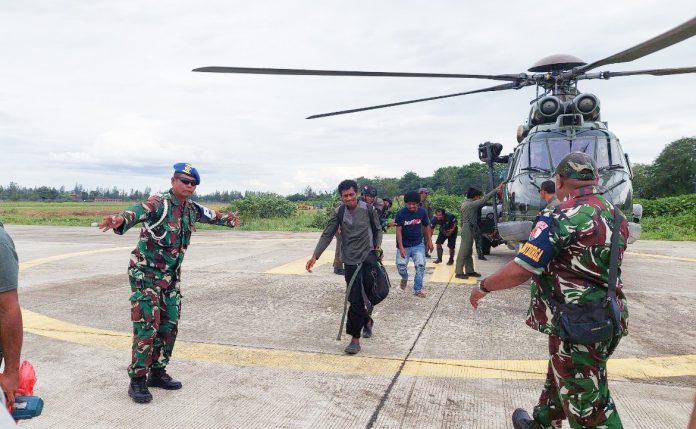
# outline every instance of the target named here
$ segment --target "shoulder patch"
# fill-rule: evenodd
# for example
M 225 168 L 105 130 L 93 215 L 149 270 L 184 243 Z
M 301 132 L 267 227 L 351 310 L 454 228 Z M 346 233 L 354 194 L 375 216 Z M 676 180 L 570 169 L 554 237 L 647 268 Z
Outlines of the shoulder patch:
M 529 238 L 530 242 L 531 241 L 539 237 L 544 230 L 548 228 L 548 224 L 545 221 L 541 220 L 536 223 L 536 224 L 534 228 L 531 232 Z

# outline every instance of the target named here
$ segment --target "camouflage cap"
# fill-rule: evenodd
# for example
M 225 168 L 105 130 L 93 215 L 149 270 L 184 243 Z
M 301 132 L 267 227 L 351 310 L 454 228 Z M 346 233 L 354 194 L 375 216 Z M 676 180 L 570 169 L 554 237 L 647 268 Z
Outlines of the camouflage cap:
M 555 174 L 571 179 L 582 180 L 593 180 L 598 177 L 598 173 L 594 159 L 588 154 L 581 152 L 571 152 L 562 159 L 558 164 L 555 171 Z

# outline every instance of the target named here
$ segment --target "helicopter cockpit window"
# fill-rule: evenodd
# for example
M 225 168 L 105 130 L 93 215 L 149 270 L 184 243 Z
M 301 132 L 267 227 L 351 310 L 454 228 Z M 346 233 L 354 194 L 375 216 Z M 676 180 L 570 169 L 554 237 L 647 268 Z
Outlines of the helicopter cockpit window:
M 561 159 L 571 152 L 582 152 L 594 157 L 596 137 L 591 137 L 589 138 L 580 138 L 572 140 L 566 139 L 549 139 L 548 143 L 551 155 L 553 167 L 555 167 L 559 163 Z
M 531 141 L 529 145 L 529 162 L 527 169 L 531 170 L 542 171 L 550 171 L 551 169 L 548 150 L 547 146 L 546 141 Z
M 598 139 L 597 150 L 596 163 L 598 168 L 608 168 L 611 164 L 611 159 L 610 142 L 605 139 Z

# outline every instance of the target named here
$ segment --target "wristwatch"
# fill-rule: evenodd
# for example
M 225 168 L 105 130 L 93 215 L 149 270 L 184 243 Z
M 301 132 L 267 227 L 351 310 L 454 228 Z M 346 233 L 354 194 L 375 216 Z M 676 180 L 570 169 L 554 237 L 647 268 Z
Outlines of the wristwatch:
M 482 279 L 479 284 L 478 286 L 479 290 L 485 293 L 490 293 L 491 291 L 486 288 L 485 289 L 484 283 L 486 279 Z

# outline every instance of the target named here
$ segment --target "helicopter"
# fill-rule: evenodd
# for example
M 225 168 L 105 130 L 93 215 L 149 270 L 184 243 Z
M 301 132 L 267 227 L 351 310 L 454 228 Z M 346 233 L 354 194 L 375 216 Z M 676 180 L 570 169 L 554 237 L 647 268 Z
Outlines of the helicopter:
M 607 65 L 630 62 L 658 51 L 696 35 L 696 17 L 636 46 L 590 63 L 568 54 L 557 54 L 543 58 L 530 67 L 526 73 L 496 75 L 357 71 L 234 67 L 215 66 L 196 68 L 194 72 L 282 75 L 389 77 L 455 78 L 498 80 L 506 83 L 470 91 L 311 115 L 307 119 L 321 118 L 479 93 L 519 89 L 530 86 L 536 86 L 536 95 L 533 99 L 526 123 L 518 127 L 516 136 L 517 144 L 511 153 L 502 156 L 502 144 L 487 142 L 479 145 L 479 159 L 489 166 L 491 187 L 494 181 L 493 172 L 495 163 L 507 164 L 503 179 L 504 187 L 501 204 L 494 199 L 493 208 L 484 213 L 484 219 L 493 220 L 493 225 L 486 235 L 488 248 L 504 243 L 511 247 L 528 239 L 534 220 L 546 204 L 539 196 L 540 183 L 553 177 L 556 165 L 567 154 L 574 151 L 585 152 L 595 159 L 600 175 L 598 186 L 601 193 L 611 202 L 625 213 L 629 219 L 629 244 L 640 238 L 641 230 L 642 206 L 633 203 L 632 172 L 629 157 L 623 150 L 618 139 L 601 118 L 600 100 L 595 94 L 579 92 L 578 81 L 640 75 L 664 76 L 696 72 L 696 67 L 670 68 L 616 72 L 607 71 L 595 72 L 590 71 Z

